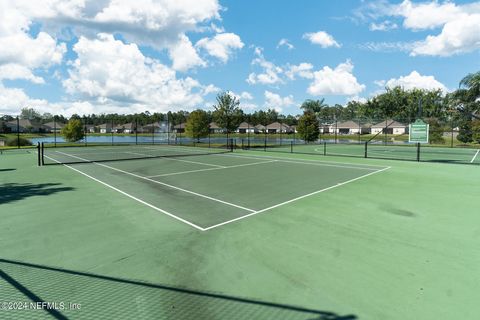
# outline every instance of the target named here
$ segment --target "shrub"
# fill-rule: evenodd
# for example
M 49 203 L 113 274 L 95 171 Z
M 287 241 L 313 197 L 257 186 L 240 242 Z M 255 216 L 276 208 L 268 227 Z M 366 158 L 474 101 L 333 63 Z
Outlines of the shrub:
M 30 146 L 32 145 L 31 141 L 25 138 L 21 137 L 19 139 L 16 137 L 11 137 L 6 139 L 6 146 Z

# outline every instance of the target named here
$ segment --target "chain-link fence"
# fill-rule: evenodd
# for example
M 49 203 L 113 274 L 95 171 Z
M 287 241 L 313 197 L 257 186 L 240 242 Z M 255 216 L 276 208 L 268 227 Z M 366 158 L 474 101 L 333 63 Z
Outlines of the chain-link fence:
M 68 139 L 63 129 L 67 124 L 67 119 L 59 115 L 48 119 L 36 120 L 19 119 L 13 116 L 4 116 L 0 118 L 0 147 L 19 147 L 43 142 L 48 146 L 83 145 L 164 144 L 206 147 L 214 147 L 225 146 L 229 138 L 234 138 L 236 148 L 255 150 L 259 149 L 267 151 L 393 159 L 465 163 L 480 164 L 480 157 L 477 151 L 480 149 L 480 120 L 474 120 L 427 118 L 423 119 L 429 126 L 429 143 L 418 146 L 409 142 L 409 125 L 416 119 L 405 119 L 389 118 L 385 119 L 365 118 L 318 119 L 318 134 L 313 141 L 304 141 L 305 133 L 298 130 L 297 124 L 286 123 L 281 120 L 262 123 L 252 123 L 245 121 L 228 130 L 210 119 L 197 122 L 191 120 L 187 126 L 188 116 L 177 119 L 165 119 L 155 120 L 134 116 L 114 118 L 77 117 L 81 127 L 78 134 Z

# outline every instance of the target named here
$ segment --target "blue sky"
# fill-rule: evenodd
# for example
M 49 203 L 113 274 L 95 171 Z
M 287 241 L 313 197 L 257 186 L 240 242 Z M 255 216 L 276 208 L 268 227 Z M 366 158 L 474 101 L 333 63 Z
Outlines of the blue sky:
M 446 93 L 458 87 L 458 83 L 466 74 L 480 70 L 480 1 L 362 1 L 344 0 L 335 2 L 308 0 L 299 1 L 137 0 L 72 1 L 46 0 L 31 2 L 0 0 L 0 114 L 18 114 L 22 107 L 33 107 L 42 112 L 69 114 L 100 113 L 162 112 L 173 110 L 211 109 L 219 92 L 226 90 L 238 96 L 245 111 L 274 108 L 283 113 L 298 114 L 300 104 L 306 99 L 324 99 L 329 104 L 345 104 L 351 100 L 366 100 L 390 87 L 441 89 Z

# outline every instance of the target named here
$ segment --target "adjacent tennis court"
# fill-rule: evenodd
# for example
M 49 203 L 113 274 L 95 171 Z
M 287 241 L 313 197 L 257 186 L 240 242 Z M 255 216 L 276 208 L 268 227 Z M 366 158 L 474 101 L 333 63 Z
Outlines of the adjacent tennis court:
M 274 152 L 302 153 L 311 154 L 337 156 L 343 156 L 369 158 L 416 161 L 472 164 L 476 165 L 480 164 L 480 149 L 454 147 L 456 148 L 424 146 L 422 144 L 418 150 L 416 144 L 376 144 L 370 143 L 365 148 L 365 143 L 352 144 L 342 143 L 322 143 L 320 144 L 299 144 L 267 145 L 266 150 Z
M 129 146 L 57 148 L 48 149 L 44 156 L 47 162 L 68 164 L 69 168 L 141 204 L 149 207 L 200 230 L 204 231 L 262 213 L 266 213 L 270 210 L 343 185 L 385 171 L 388 167 L 369 165 L 359 165 L 313 161 L 291 160 L 273 157 L 241 155 L 228 153 L 223 149 L 197 148 L 163 145 L 150 146 L 142 145 Z M 108 159 L 124 159 L 130 157 L 142 157 L 133 161 L 107 162 Z

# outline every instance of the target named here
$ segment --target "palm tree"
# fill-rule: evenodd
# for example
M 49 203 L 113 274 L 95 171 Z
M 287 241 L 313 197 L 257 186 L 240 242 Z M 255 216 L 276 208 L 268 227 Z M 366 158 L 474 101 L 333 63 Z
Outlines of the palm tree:
M 480 71 L 469 74 L 460 81 L 459 85 L 459 89 L 454 92 L 454 96 L 457 101 L 457 110 L 464 114 L 464 115 L 480 119 L 480 117 L 478 114 L 480 111 Z
M 304 110 L 304 111 L 308 111 L 313 113 L 317 115 L 318 116 L 322 110 L 323 108 L 328 107 L 328 106 L 329 105 L 324 102 L 324 98 L 320 99 L 322 100 L 313 100 L 309 99 L 304 101 L 302 104 L 300 108 Z

